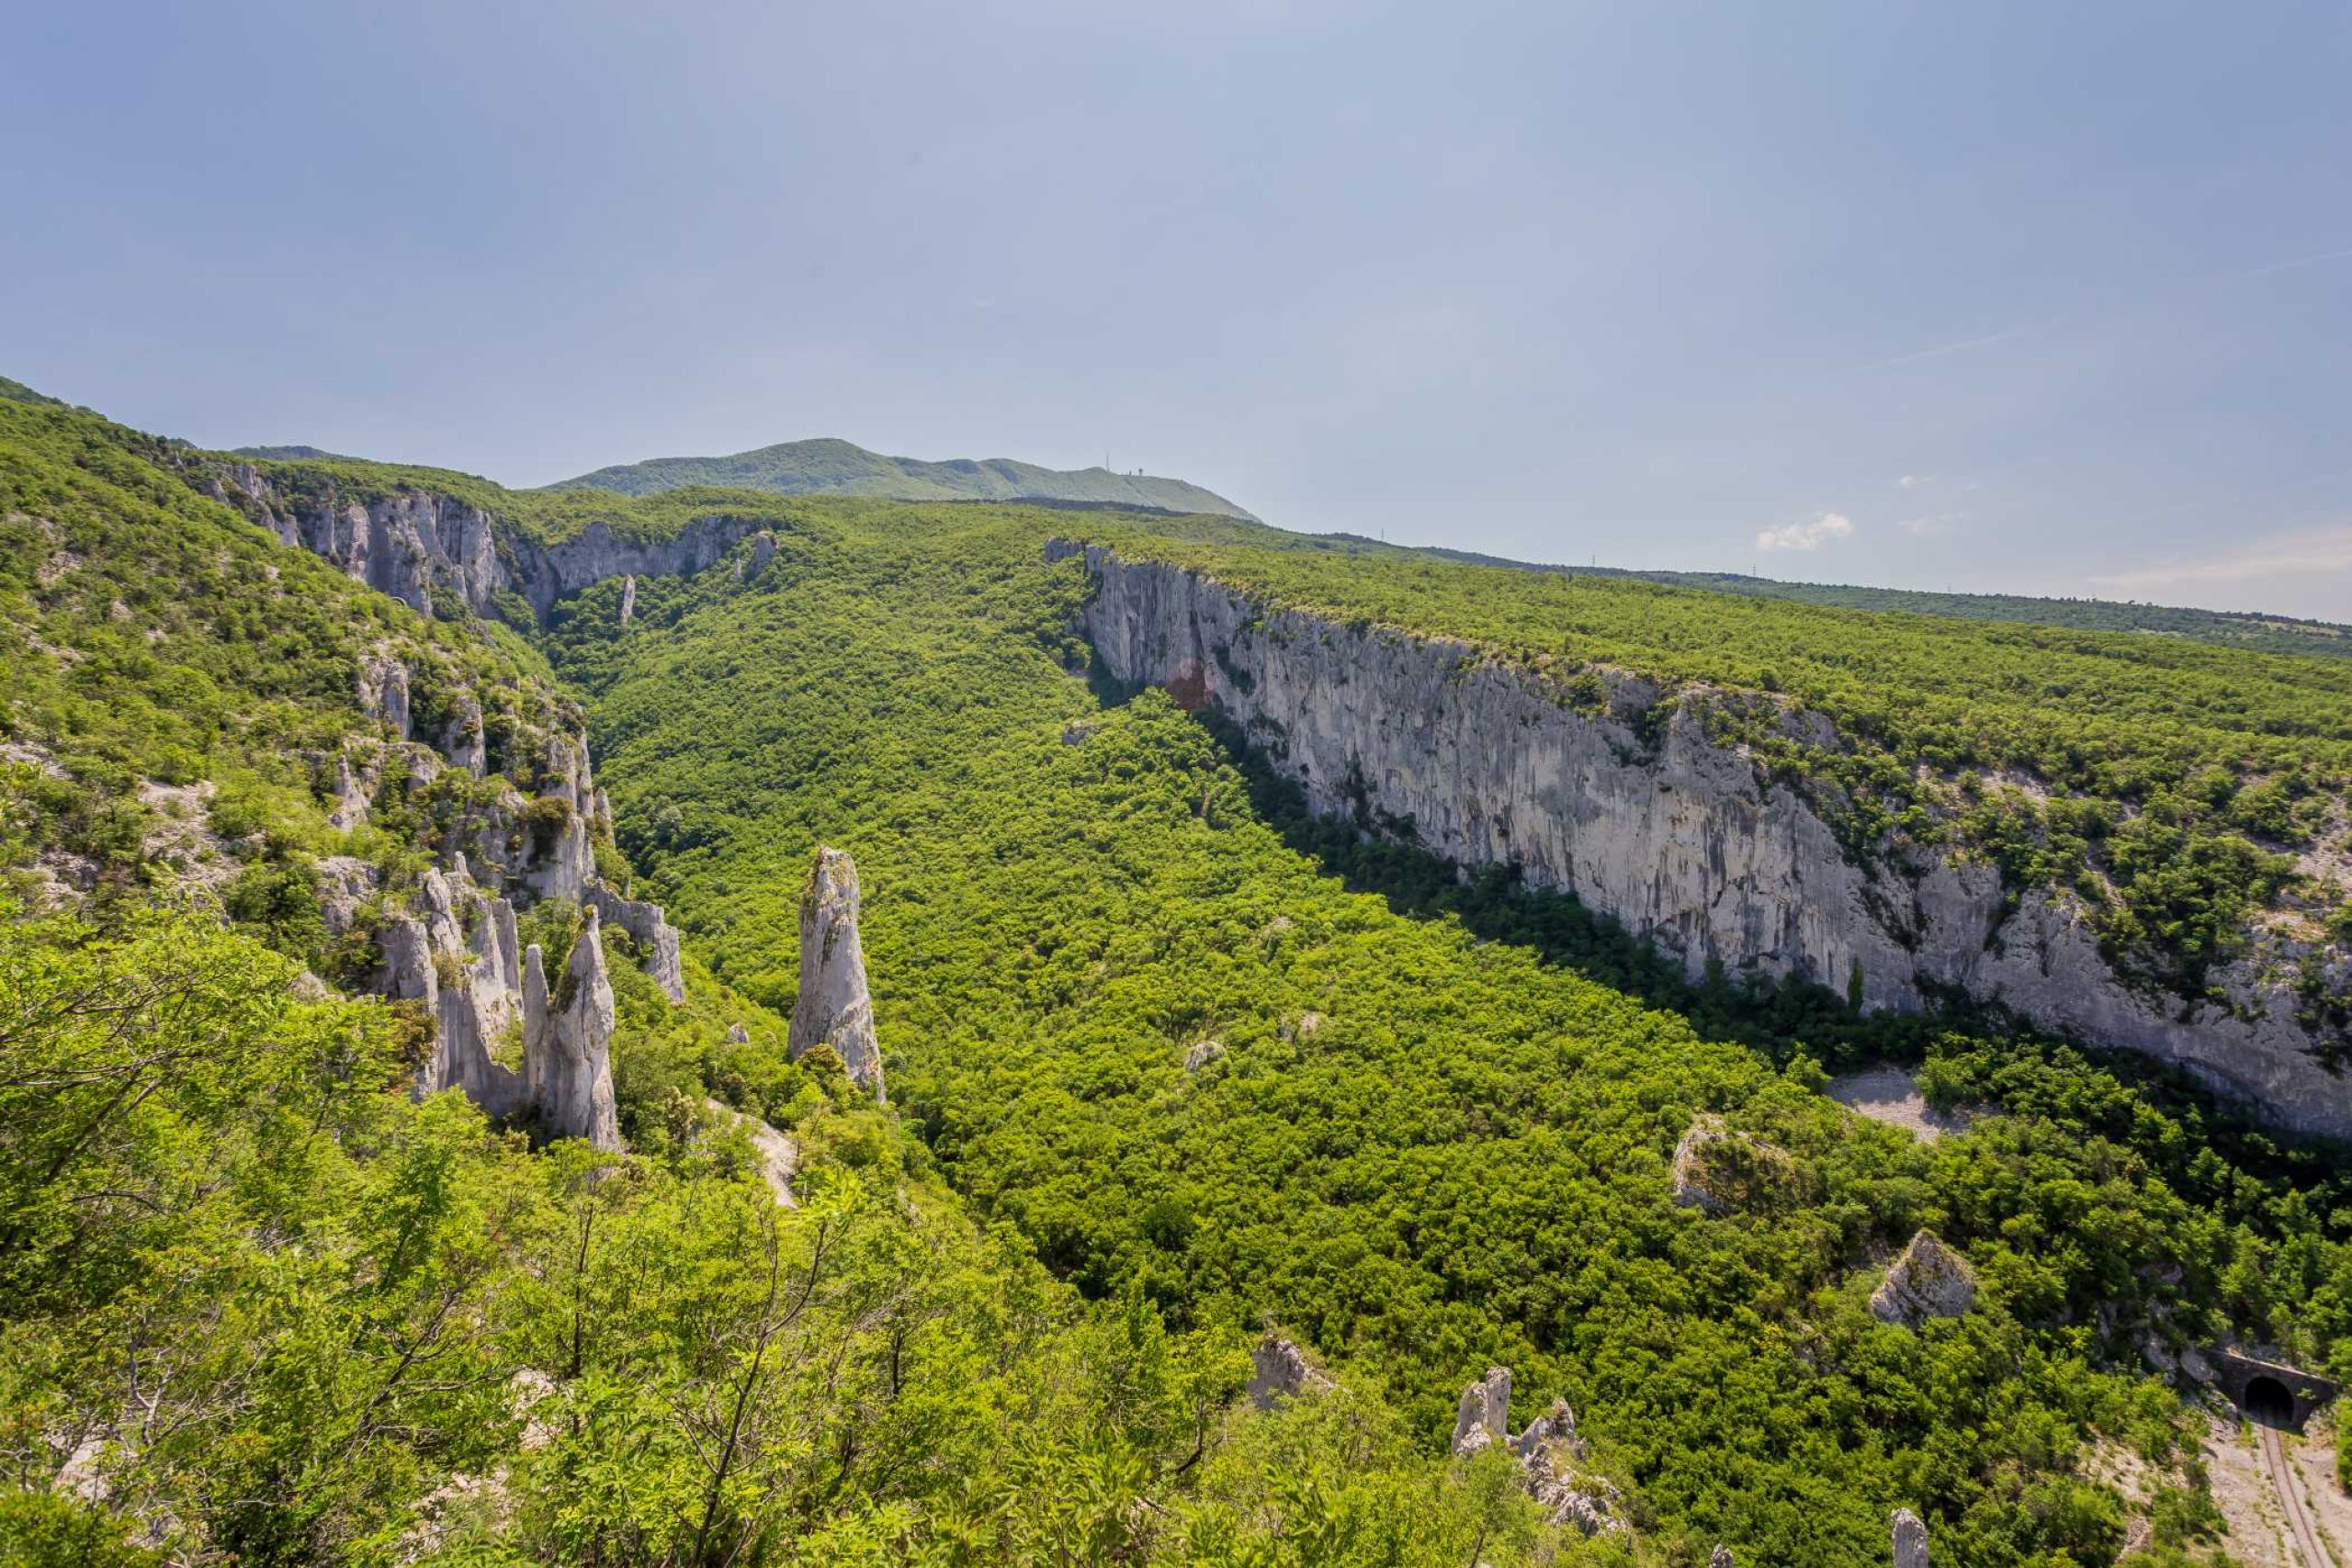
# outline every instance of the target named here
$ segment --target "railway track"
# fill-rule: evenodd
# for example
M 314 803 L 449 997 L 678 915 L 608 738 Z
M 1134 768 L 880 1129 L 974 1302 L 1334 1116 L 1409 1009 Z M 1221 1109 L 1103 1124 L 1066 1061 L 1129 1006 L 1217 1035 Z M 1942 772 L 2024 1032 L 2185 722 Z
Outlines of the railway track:
M 2296 1486 L 2278 1427 L 2256 1422 L 2261 1450 L 2288 1524 L 2292 1548 L 2305 1568 L 2335 1568 L 2334 1560 L 2325 1551 Z

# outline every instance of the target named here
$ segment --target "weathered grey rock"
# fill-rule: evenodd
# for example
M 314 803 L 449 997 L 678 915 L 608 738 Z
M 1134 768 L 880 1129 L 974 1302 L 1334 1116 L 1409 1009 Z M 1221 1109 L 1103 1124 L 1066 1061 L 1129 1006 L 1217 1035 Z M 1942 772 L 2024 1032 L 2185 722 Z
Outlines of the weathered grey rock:
M 637 579 L 633 574 L 624 579 L 617 619 L 618 626 L 625 630 L 633 619 L 637 592 Z
M 1768 1203 L 1794 1180 L 1796 1167 L 1785 1150 L 1731 1129 L 1721 1116 L 1702 1112 L 1678 1143 L 1670 1167 L 1671 1198 L 1679 1207 L 1695 1207 L 1713 1216 Z
M 1182 1060 L 1182 1067 L 1187 1072 L 1196 1072 L 1225 1055 L 1227 1049 L 1221 1041 L 1208 1039 L 1194 1043 L 1184 1051 Z
M 379 657 L 362 661 L 359 671 L 357 695 L 362 709 L 391 728 L 397 739 L 407 739 L 411 735 L 412 718 L 409 675 L 405 665 L 396 659 Z
M 1301 1348 L 1287 1338 L 1269 1332 L 1252 1349 L 1253 1374 L 1247 1387 L 1248 1396 L 1259 1410 L 1271 1409 L 1278 1401 L 1327 1391 L 1335 1386 L 1333 1380 L 1310 1364 Z
M 1465 1387 L 1459 1404 L 1451 1452 L 1457 1458 L 1471 1458 L 1500 1443 L 1519 1463 L 1524 1486 L 1553 1525 L 1575 1529 L 1587 1537 L 1628 1530 L 1623 1495 L 1612 1483 L 1580 1468 L 1586 1447 L 1577 1434 L 1574 1415 L 1565 1400 L 1555 1401 L 1549 1410 L 1515 1438 L 1508 1430 L 1512 1376 L 1507 1368 L 1491 1367 L 1484 1377 Z
M 1706 1184 L 1705 1156 L 1710 1147 L 1732 1136 L 1721 1117 L 1704 1113 L 1695 1119 L 1678 1144 L 1672 1158 L 1670 1175 L 1672 1201 L 1679 1207 L 1697 1207 L 1709 1213 L 1720 1213 L 1726 1205 Z
M 655 980 L 671 1001 L 679 1002 L 685 999 L 678 931 L 667 922 L 662 907 L 656 903 L 624 898 L 599 882 L 590 884 L 586 897 L 604 919 L 630 937 L 638 951 L 641 969 Z
M 750 1043 L 751 1037 L 748 1030 L 741 1021 L 729 1025 L 725 1037 L 728 1043 L 733 1044 L 746 1044 Z
M 422 878 L 410 916 L 388 925 L 384 945 L 391 995 L 420 994 L 428 1001 L 435 1024 L 434 1050 L 418 1074 L 413 1090 L 419 1098 L 457 1088 L 491 1115 L 509 1115 L 523 1103 L 523 1083 L 513 1071 L 493 1060 L 492 1044 L 518 1019 L 518 963 L 514 914 L 505 899 L 484 894 L 473 885 L 461 859 L 450 874 L 432 869 Z
M 756 580 L 773 559 L 778 548 L 773 532 L 763 530 L 753 536 L 744 570 L 745 581 Z
M 1871 1311 L 1882 1322 L 1916 1328 L 1929 1319 L 1962 1316 L 1973 1307 L 1975 1279 L 1966 1258 L 1930 1232 L 1922 1229 L 1890 1266 L 1886 1277 L 1871 1299 Z
M 1484 1378 L 1466 1386 L 1458 1405 L 1457 1421 L 1452 1441 L 1452 1452 L 1459 1458 L 1474 1454 L 1494 1443 L 1507 1440 L 1511 1374 L 1508 1368 L 1490 1367 Z
M 352 767 L 349 756 L 345 753 L 337 756 L 333 802 L 328 814 L 329 825 L 339 831 L 350 832 L 368 822 L 371 807 L 368 795 Z
M 758 526 L 752 519 L 718 513 L 692 519 L 673 539 L 624 538 L 601 521 L 560 543 L 540 543 L 511 528 L 502 529 L 493 516 L 468 502 L 421 488 L 407 488 L 377 497 L 345 496 L 332 480 L 299 497 L 282 494 L 261 468 L 232 462 L 210 470 L 210 492 L 277 533 L 283 542 L 312 550 L 351 576 L 430 616 L 445 606 L 487 615 L 501 592 L 513 590 L 542 618 L 558 600 L 611 577 L 673 575 L 705 570 Z
M 487 770 L 487 749 L 480 704 L 470 692 L 460 692 L 455 700 L 453 712 L 441 746 L 442 753 L 453 766 L 462 768 L 477 777 L 484 776 Z
M 582 1137 L 600 1150 L 622 1149 L 610 1073 L 609 1050 L 616 1017 L 615 1000 L 605 965 L 598 917 L 591 906 L 567 964 L 561 994 L 548 998 L 537 947 L 530 948 L 525 962 L 525 1095 L 527 1102 L 551 1138 Z
M 800 960 L 797 997 L 788 1028 L 787 1055 L 795 1059 L 818 1043 L 829 1044 L 840 1057 L 854 1081 L 887 1100 L 859 933 L 860 889 L 853 860 L 844 851 L 820 848 L 800 904 Z
M 779 1207 L 797 1208 L 798 1201 L 790 1183 L 797 1171 L 797 1149 L 796 1141 L 763 1120 L 739 1111 L 714 1098 L 706 1097 L 704 1106 L 713 1121 L 722 1125 L 740 1127 L 745 1132 L 760 1161 L 763 1177 Z
M 1573 1412 L 1565 1399 L 1555 1400 L 1545 1415 L 1533 1421 L 1520 1434 L 1508 1439 L 1509 1445 L 1515 1457 L 1526 1461 L 1541 1450 L 1551 1447 L 1566 1447 L 1573 1453 L 1581 1454 L 1583 1446 L 1577 1435 Z
M 2216 974 L 2232 1003 L 2188 1005 L 2130 987 L 2106 964 L 2081 903 L 2066 893 L 2033 892 L 2007 918 L 1998 874 L 1986 863 L 1892 852 L 1867 867 L 1849 863 L 1830 827 L 1792 787 L 1766 782 L 1750 758 L 1709 738 L 1710 706 L 1771 700 L 1695 689 L 1671 694 L 1625 672 L 1598 671 L 1602 701 L 1581 705 L 1464 644 L 1264 606 L 1196 571 L 1083 549 L 1096 584 L 1083 623 L 1102 667 L 1121 682 L 1162 685 L 1182 707 L 1215 707 L 1241 728 L 1319 813 L 1410 821 L 1421 845 L 1463 865 L 1515 864 L 1532 886 L 1569 893 L 1651 937 L 1697 977 L 1712 964 L 1807 980 L 1858 998 L 1866 1010 L 1918 1011 L 1931 989 L 1958 988 L 2101 1045 L 2139 1051 L 2170 1063 L 2291 1131 L 2352 1136 L 2352 1079 L 2321 1066 L 2292 987 L 2303 949 L 2267 929 L 2252 933 L 2256 950 Z M 1809 744 L 1837 744 L 1822 716 L 1782 708 L 1773 721 Z M 2352 957 L 2335 949 L 2313 955 L 2325 986 L 2352 989 Z M 1057 558 L 1080 547 L 1057 541 L 1047 553 Z
M 1894 1568 L 1930 1568 L 1927 1533 L 1924 1524 L 1917 1515 L 1907 1508 L 1897 1508 L 1891 1517 Z
M 1710 1555 L 1708 1568 L 1736 1568 L 1736 1561 L 1731 1549 L 1724 1545 L 1717 1544 L 1713 1550 Z

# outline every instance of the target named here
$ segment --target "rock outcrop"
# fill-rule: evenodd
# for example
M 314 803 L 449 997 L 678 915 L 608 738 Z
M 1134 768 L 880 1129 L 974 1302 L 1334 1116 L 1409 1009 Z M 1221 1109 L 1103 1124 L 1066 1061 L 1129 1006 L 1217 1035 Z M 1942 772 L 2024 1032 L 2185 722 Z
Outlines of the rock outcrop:
M 621 1149 L 608 1055 L 616 1020 L 616 1003 L 605 965 L 598 916 L 591 906 L 568 961 L 559 991 L 548 997 L 538 947 L 528 948 L 525 961 L 524 1103 L 551 1137 L 582 1137 L 600 1149 Z
M 372 988 L 390 999 L 419 1001 L 433 1024 L 433 1048 L 414 1079 L 417 1097 L 456 1089 L 492 1116 L 528 1118 L 549 1137 L 582 1137 L 605 1149 L 621 1148 L 609 1066 L 613 1000 L 593 909 L 570 956 L 562 991 L 551 997 L 537 946 L 518 950 L 515 917 L 509 900 L 476 886 L 461 856 L 450 870 L 428 869 L 406 911 L 389 917 L 379 938 L 383 961 Z M 330 930 L 340 935 L 372 886 L 373 869 L 345 857 L 322 867 L 322 877 L 334 879 L 322 901 Z M 500 1043 L 518 1033 L 521 1044 L 520 1070 L 503 1065 L 494 1055 Z
M 440 863 L 424 873 L 408 897 L 387 902 L 375 868 L 351 856 L 330 856 L 319 864 L 320 904 L 330 932 L 342 937 L 358 926 L 362 906 L 377 905 L 379 966 L 368 988 L 393 999 L 418 1002 L 432 1029 L 432 1045 L 413 1085 L 419 1096 L 458 1089 L 491 1115 L 527 1121 L 547 1136 L 585 1138 L 602 1149 L 621 1148 L 609 1064 L 616 1008 L 600 933 L 605 920 L 627 934 L 644 967 L 673 1001 L 684 998 L 678 936 L 658 905 L 626 898 L 597 878 L 592 824 L 606 823 L 584 741 L 563 728 L 560 710 L 535 719 L 504 714 L 503 772 L 493 773 L 482 707 L 469 690 L 443 691 L 434 709 L 447 718 L 434 729 L 440 748 L 403 738 L 414 728 L 416 675 L 389 653 L 364 662 L 357 698 L 390 731 L 390 738 L 352 739 L 334 760 L 331 819 L 345 828 L 368 819 L 388 790 L 408 791 L 401 811 L 422 817 Z M 586 917 L 551 995 L 542 953 L 520 946 L 515 909 L 550 899 L 577 902 Z
M 1907 1508 L 1897 1508 L 1891 1517 L 1894 1568 L 1930 1568 L 1926 1527 L 1917 1515 Z
M 859 933 L 860 890 L 854 862 L 844 851 L 820 848 L 800 903 L 798 992 L 788 1027 L 787 1055 L 795 1059 L 817 1044 L 827 1044 L 837 1054 L 854 1082 L 887 1100 Z
M 1586 1448 L 1576 1428 L 1573 1412 L 1562 1399 L 1514 1438 L 1508 1430 L 1512 1376 L 1507 1368 L 1490 1367 L 1485 1377 L 1466 1386 L 1459 1404 L 1451 1452 L 1465 1460 L 1500 1444 L 1518 1461 L 1523 1483 L 1553 1525 L 1573 1528 L 1587 1537 L 1628 1530 L 1623 1495 L 1613 1483 L 1581 1468 Z
M 1916 1328 L 1930 1319 L 1962 1316 L 1973 1308 L 1976 1280 L 1965 1258 L 1929 1231 L 1921 1230 L 1893 1262 L 1871 1301 L 1871 1313 L 1884 1323 Z
M 762 1175 L 778 1206 L 789 1209 L 798 1206 L 791 1183 L 797 1172 L 798 1154 L 796 1140 L 762 1119 L 737 1111 L 715 1098 L 705 1097 L 704 1109 L 715 1124 L 741 1129 L 759 1160 Z
M 2156 995 L 2125 983 L 2104 959 L 2083 907 L 2068 894 L 2032 890 L 2008 913 L 1997 872 L 1981 861 L 1896 852 L 1857 865 L 1804 794 L 1767 779 L 1748 755 L 1710 739 L 1709 706 L 1749 700 L 1700 689 L 1672 693 L 1630 673 L 1602 672 L 1594 700 L 1575 699 L 1466 644 L 1265 605 L 1201 572 L 1057 541 L 1048 556 L 1083 554 L 1094 583 L 1082 623 L 1102 668 L 1122 683 L 1160 685 L 1186 709 L 1216 708 L 1305 794 L 1312 810 L 1409 833 L 1427 850 L 1463 865 L 1512 865 L 1533 886 L 1565 892 L 1647 934 L 1699 977 L 1711 964 L 1823 984 L 1871 1010 L 1918 1011 L 1933 994 L 1957 989 L 2096 1044 L 2138 1051 L 2174 1065 L 2291 1132 L 2352 1136 L 2352 1080 L 2324 1066 L 2294 990 L 2292 953 L 2256 953 L 2216 973 L 2228 1005 Z M 1774 718 L 1793 739 L 1830 748 L 1840 740 L 1826 718 L 1789 707 Z M 2336 953 L 2322 978 L 2352 990 L 2352 958 Z
M 1720 1115 L 1703 1114 L 1696 1117 L 1677 1145 L 1670 1167 L 1671 1200 L 1679 1207 L 1695 1207 L 1711 1215 L 1770 1205 L 1792 1190 L 1797 1179 L 1796 1163 L 1782 1148 L 1732 1130 Z
M 1245 1390 L 1252 1404 L 1261 1410 L 1269 1409 L 1282 1400 L 1326 1391 L 1335 1386 L 1333 1381 L 1310 1363 L 1302 1348 L 1288 1338 L 1269 1332 L 1252 1349 L 1253 1374 Z
M 1484 1378 L 1466 1386 L 1460 1399 L 1451 1450 L 1456 1457 L 1468 1457 L 1493 1444 L 1508 1440 L 1508 1424 L 1512 1376 L 1508 1368 L 1490 1367 Z
M 469 502 L 417 486 L 380 493 L 347 492 L 338 480 L 311 474 L 284 488 L 272 474 L 249 462 L 229 462 L 192 474 L 199 487 L 272 531 L 285 543 L 310 549 L 354 577 L 425 614 L 489 614 L 503 592 L 515 592 L 542 618 L 557 601 L 611 577 L 674 575 L 703 570 L 719 561 L 738 542 L 763 526 L 758 520 L 718 513 L 693 519 L 672 539 L 654 540 L 626 537 L 598 521 L 571 539 L 549 543 L 531 538 Z
M 655 980 L 671 1001 L 679 1002 L 685 998 L 678 931 L 667 921 L 662 905 L 625 898 L 598 882 L 588 886 L 587 898 L 605 921 L 627 934 L 637 950 L 641 969 Z

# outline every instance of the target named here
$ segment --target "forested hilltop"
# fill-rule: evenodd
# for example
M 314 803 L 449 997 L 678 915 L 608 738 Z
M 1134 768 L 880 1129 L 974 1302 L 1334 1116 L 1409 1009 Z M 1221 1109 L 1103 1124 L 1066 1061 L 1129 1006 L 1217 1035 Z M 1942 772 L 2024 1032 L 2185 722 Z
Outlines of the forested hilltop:
M 1061 471 L 1008 458 L 932 461 L 879 455 L 840 439 L 814 439 L 780 444 L 720 457 L 672 457 L 604 468 L 548 487 L 556 491 L 594 489 L 643 496 L 692 486 L 730 487 L 787 494 L 842 494 L 907 500 L 1017 500 L 1080 502 L 1249 518 L 1250 513 L 1218 494 L 1183 480 L 1097 468 Z
M 1948 1564 L 2208 1563 L 2227 1549 L 2200 1447 L 2218 1400 L 2186 1353 L 2229 1340 L 2352 1373 L 2352 1262 L 2342 1151 L 2268 1136 L 2178 1082 L 1976 1014 L 1860 1017 L 1838 991 L 1687 969 L 1571 899 L 1435 860 L 1405 824 L 1318 811 L 1262 741 L 1114 682 L 1082 634 L 1099 583 L 1057 536 L 1188 563 L 1336 618 L 1484 637 L 1567 693 L 1586 668 L 1730 683 L 1745 658 L 1849 727 L 1885 704 L 1883 733 L 1820 769 L 1875 769 L 1906 745 L 1984 745 L 1987 791 L 2029 775 L 2025 742 L 2078 720 L 2086 756 L 2170 790 L 2217 767 L 2236 784 L 2181 829 L 2283 848 L 2232 814 L 2271 778 L 2323 850 L 2341 826 L 2324 676 L 2256 660 L 2235 722 L 2207 700 L 2219 671 L 2156 664 L 2136 702 L 2086 675 L 2076 709 L 1926 683 L 1917 713 L 1896 700 L 1935 654 L 1859 616 L 1747 624 L 1718 596 L 1532 610 L 1472 578 L 1354 577 L 1276 536 L 1208 520 L 699 491 L 549 500 L 426 469 L 213 457 L 62 409 L 0 400 L 6 911 L 0 920 L 0 1276 L 11 1479 L 0 1537 L 31 1561 L 1669 1563 L 1883 1564 L 1892 1510 L 1916 1509 Z M 379 997 L 384 935 L 482 856 L 490 819 L 524 936 L 558 952 L 585 915 L 528 885 L 567 833 L 588 835 L 596 885 L 662 905 L 685 936 L 677 1000 L 608 919 L 612 1074 L 626 1150 L 602 1152 L 409 1087 L 441 1039 L 415 999 Z M 891 1107 L 876 1106 L 823 1050 L 789 1055 L 802 888 L 820 843 L 852 853 Z M 1891 1057 L 1962 1117 L 1938 1141 L 1856 1117 L 1822 1092 L 1827 1073 Z M 2116 875 L 2108 854 L 2033 830 L 2018 875 Z M 790 1208 L 776 1201 L 758 1122 L 797 1146 Z M 542 761 L 584 723 L 597 791 Z M 412 671 L 416 712 L 395 724 L 372 674 Z
M 1389 547 L 1353 536 L 1332 536 L 1359 547 L 1404 549 L 1453 562 L 1569 575 L 1634 578 L 1672 585 L 1837 607 L 2064 627 L 2076 630 L 2138 633 L 2181 637 L 2256 651 L 2352 659 L 2352 626 L 2257 612 L 2229 612 L 2109 600 L 1908 590 L 1769 579 L 1736 573 L 1634 570 L 1534 563 L 1440 547 Z

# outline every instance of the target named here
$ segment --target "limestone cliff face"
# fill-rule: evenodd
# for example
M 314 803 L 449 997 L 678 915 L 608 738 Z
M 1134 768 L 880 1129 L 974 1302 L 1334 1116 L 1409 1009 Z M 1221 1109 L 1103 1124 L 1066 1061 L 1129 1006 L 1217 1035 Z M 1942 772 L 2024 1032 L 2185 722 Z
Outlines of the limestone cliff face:
M 1943 860 L 1862 868 L 1847 860 L 1830 826 L 1793 789 L 1764 784 L 1747 756 L 1710 739 L 1702 712 L 1709 694 L 1687 693 L 1658 720 L 1662 691 L 1634 676 L 1615 679 L 1602 712 L 1583 711 L 1467 645 L 1265 606 L 1201 573 L 1057 541 L 1049 557 L 1084 553 L 1094 585 L 1083 624 L 1099 660 L 1120 682 L 1164 686 L 1182 706 L 1219 710 L 1304 791 L 1313 810 L 1408 830 L 1426 849 L 1463 865 L 1512 864 L 1532 886 L 1570 893 L 1678 953 L 1693 977 L 1712 962 L 1820 983 L 1873 1010 L 1917 1010 L 1936 988 L 1957 988 L 2101 1046 L 2132 1049 L 2173 1064 L 2290 1131 L 2352 1136 L 2352 1082 L 2319 1064 L 2288 980 L 2257 957 L 2221 976 L 2232 1007 L 2153 996 L 2126 984 L 2104 961 L 2083 908 L 2070 898 L 2036 892 L 2006 919 L 1996 871 Z M 1825 719 L 1808 716 L 1806 740 L 1835 744 Z
M 375 497 L 345 496 L 330 481 L 299 496 L 284 493 L 266 472 L 250 463 L 225 463 L 201 478 L 202 488 L 292 544 L 322 556 L 353 577 L 428 615 L 458 605 L 475 615 L 487 614 L 499 593 L 512 589 L 543 616 L 558 600 L 610 577 L 668 575 L 705 570 L 761 525 L 749 520 L 716 514 L 696 519 L 670 540 L 638 540 L 619 536 L 600 522 L 561 543 L 542 544 L 498 525 L 491 514 L 467 502 L 417 487 Z
M 858 928 L 860 891 L 854 865 L 845 851 L 820 848 L 801 901 L 799 920 L 800 957 L 797 997 L 789 1024 L 786 1052 L 795 1059 L 820 1043 L 833 1048 L 855 1082 L 887 1100 Z

